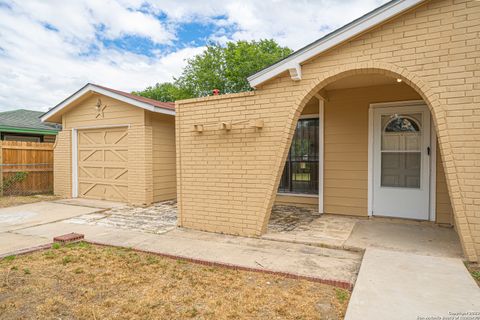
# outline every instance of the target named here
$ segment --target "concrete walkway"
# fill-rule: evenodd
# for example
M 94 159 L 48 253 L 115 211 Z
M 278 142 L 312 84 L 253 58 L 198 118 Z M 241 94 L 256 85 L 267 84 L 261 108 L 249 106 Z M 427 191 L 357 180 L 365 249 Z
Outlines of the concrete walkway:
M 480 289 L 469 274 L 460 259 L 456 258 L 428 256 L 410 253 L 372 248 L 368 248 L 364 256 L 359 274 L 349 305 L 345 320 L 384 319 L 394 320 L 445 319 L 480 319 Z M 476 316 L 466 317 L 453 317 L 468 312 L 477 312 Z
M 480 290 L 463 265 L 458 238 L 453 230 L 422 223 L 402 223 L 379 220 L 363 220 L 329 215 L 309 217 L 308 212 L 299 210 L 293 214 L 282 212 L 271 225 L 273 230 L 262 239 L 237 237 L 175 228 L 176 211 L 175 202 L 164 202 L 148 208 L 130 207 L 123 204 L 76 199 L 49 203 L 38 203 L 0 209 L 0 256 L 29 247 L 50 243 L 53 237 L 71 232 L 84 233 L 87 240 L 111 245 L 129 247 L 177 256 L 245 267 L 351 283 L 355 283 L 362 258 L 362 253 L 338 248 L 367 249 L 347 312 L 347 319 L 424 319 L 420 317 L 445 316 L 450 312 L 480 311 Z
M 232 236 L 181 229 L 177 229 L 161 234 L 157 234 L 117 228 L 108 226 L 81 224 L 64 221 L 15 231 L 16 235 L 26 236 L 36 238 L 51 239 L 55 236 L 71 232 L 81 233 L 85 235 L 86 240 L 117 246 L 129 247 L 188 258 L 235 265 L 242 267 L 294 274 L 304 276 L 345 282 L 353 284 L 356 278 L 362 257 L 361 253 L 310 246 L 306 245 Z

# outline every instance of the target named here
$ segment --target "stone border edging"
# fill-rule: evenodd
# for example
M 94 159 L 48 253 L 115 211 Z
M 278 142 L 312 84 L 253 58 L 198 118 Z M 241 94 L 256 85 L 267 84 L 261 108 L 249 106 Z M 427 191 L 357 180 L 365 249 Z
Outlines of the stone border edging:
M 320 278 L 320 277 L 302 275 L 288 272 L 268 270 L 258 268 L 246 267 L 228 263 L 212 261 L 209 260 L 192 258 L 184 256 L 163 253 L 142 249 L 131 247 L 116 246 L 111 244 L 87 240 L 83 240 L 82 242 L 100 246 L 130 249 L 137 252 L 141 252 L 155 255 L 171 259 L 181 260 L 201 265 L 223 267 L 235 270 L 248 271 L 281 276 L 293 279 L 301 279 L 333 286 L 351 291 L 353 290 L 353 284 L 346 281 Z M 16 256 L 50 249 L 53 243 L 49 243 L 43 245 L 31 247 L 14 251 L 4 254 L 0 254 L 0 259 L 14 255 Z
M 178 255 L 162 253 L 138 248 L 118 246 L 94 241 L 84 240 L 85 242 L 96 245 L 108 247 L 113 247 L 129 249 L 138 252 L 147 253 L 167 258 L 186 261 L 197 264 L 209 266 L 217 266 L 235 270 L 249 271 L 267 274 L 278 275 L 288 278 L 295 279 L 301 279 L 333 286 L 352 291 L 353 289 L 353 284 L 349 282 L 340 280 L 326 279 L 318 277 L 302 275 L 288 272 L 268 270 L 264 269 L 250 267 L 246 267 L 228 263 L 212 261 L 203 259 L 199 259 Z

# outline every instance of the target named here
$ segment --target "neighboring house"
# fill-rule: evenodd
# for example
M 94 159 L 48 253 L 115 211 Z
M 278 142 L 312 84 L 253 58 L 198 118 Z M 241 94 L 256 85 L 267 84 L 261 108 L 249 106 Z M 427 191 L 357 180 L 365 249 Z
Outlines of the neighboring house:
M 175 161 L 175 109 L 173 103 L 167 103 L 136 96 L 120 91 L 92 84 L 88 84 L 42 116 L 42 120 L 62 124 L 63 130 L 59 133 L 54 153 L 54 190 L 56 194 L 68 197 L 76 197 L 122 201 L 140 205 L 145 205 L 157 201 L 176 198 Z
M 274 202 L 318 205 L 319 212 L 363 217 L 378 216 L 424 220 L 455 226 L 467 258 L 477 262 L 480 253 L 480 1 L 442 0 L 394 0 L 299 50 L 288 57 L 247 78 L 256 91 L 176 101 L 177 177 L 179 224 L 184 227 L 224 233 L 257 236 L 265 232 Z
M 40 118 L 44 112 L 22 109 L 3 112 L 0 112 L 0 140 L 17 141 L 40 142 L 55 142 L 55 138 L 57 134 L 61 129 L 61 125 L 50 123 L 43 123 Z

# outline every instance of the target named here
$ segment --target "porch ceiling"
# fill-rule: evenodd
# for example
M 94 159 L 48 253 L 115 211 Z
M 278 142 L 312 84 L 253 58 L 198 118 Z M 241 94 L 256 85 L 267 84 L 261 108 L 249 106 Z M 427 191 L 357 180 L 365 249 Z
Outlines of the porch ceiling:
M 360 75 L 356 75 L 344 78 L 336 81 L 327 85 L 323 90 L 334 90 L 351 88 L 366 87 L 397 84 L 402 85 L 402 83 L 397 83 L 396 79 L 382 75 L 372 74 L 364 74 Z

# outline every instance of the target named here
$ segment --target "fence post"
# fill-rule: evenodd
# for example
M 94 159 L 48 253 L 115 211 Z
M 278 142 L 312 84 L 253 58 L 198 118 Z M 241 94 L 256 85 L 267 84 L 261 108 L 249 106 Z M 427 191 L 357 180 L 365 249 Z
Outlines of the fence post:
M 0 196 L 3 196 L 3 152 L 2 143 L 0 140 Z

